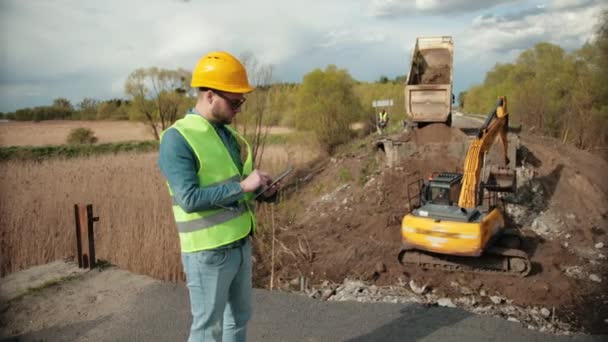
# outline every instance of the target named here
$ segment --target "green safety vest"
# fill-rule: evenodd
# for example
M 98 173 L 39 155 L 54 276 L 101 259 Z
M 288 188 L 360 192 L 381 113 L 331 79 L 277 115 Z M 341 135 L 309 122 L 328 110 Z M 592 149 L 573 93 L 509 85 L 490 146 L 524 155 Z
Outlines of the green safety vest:
M 382 113 L 383 112 L 378 113 L 379 119 L 379 120 L 384 121 L 386 121 L 388 114 L 387 112 Z
M 219 247 L 238 240 L 248 235 L 251 229 L 255 230 L 255 218 L 247 202 L 253 194 L 246 194 L 243 200 L 239 201 L 237 206 L 206 210 L 188 213 L 179 206 L 173 197 L 173 192 L 168 183 L 169 192 L 173 199 L 173 212 L 177 225 L 182 252 L 192 252 Z M 253 167 L 251 147 L 243 137 L 230 127 L 226 126 L 233 135 L 245 143 L 247 150 L 247 157 L 241 174 L 230 156 L 229 152 L 211 124 L 202 115 L 186 115 L 171 126 L 180 132 L 194 152 L 199 162 L 199 169 L 197 173 L 200 187 L 203 187 L 242 180 L 252 172 Z

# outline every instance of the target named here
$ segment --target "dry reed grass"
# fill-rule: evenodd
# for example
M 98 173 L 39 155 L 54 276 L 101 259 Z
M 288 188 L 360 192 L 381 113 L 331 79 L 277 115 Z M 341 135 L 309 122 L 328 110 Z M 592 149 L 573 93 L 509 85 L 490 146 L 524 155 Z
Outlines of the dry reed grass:
M 175 281 L 183 277 L 176 230 L 171 211 L 170 201 L 163 178 L 157 168 L 157 151 L 151 153 L 110 155 L 75 159 L 61 159 L 38 162 L 13 161 L 0 163 L 0 272 L 2 276 L 34 265 L 43 264 L 57 259 L 70 258 L 76 254 L 74 212 L 75 203 L 93 204 L 94 215 L 101 219 L 95 224 L 96 257 L 139 274 L 146 274 L 159 279 Z M 317 156 L 318 152 L 309 146 L 291 147 L 270 146 L 265 150 L 262 166 L 271 172 L 278 172 L 290 163 L 297 167 L 306 163 Z M 263 223 L 260 228 L 264 237 Z

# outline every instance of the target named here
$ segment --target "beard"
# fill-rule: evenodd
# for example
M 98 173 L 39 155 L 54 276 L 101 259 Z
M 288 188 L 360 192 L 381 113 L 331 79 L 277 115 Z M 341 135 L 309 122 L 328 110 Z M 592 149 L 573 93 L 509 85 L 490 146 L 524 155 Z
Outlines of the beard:
M 234 116 L 233 114 L 222 110 L 222 108 L 214 107 L 211 112 L 211 115 L 215 122 L 219 124 L 226 125 L 231 124 Z

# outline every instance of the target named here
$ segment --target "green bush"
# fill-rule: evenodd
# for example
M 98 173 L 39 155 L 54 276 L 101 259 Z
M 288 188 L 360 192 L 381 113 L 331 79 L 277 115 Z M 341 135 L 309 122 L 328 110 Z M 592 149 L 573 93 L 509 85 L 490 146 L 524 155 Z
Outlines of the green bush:
M 296 116 L 296 128 L 302 130 L 309 130 L 315 133 L 323 149 L 331 154 L 335 147 L 348 141 L 354 136 L 350 128 L 351 124 L 361 117 L 362 108 L 358 98 L 354 94 L 353 87 L 355 82 L 345 69 L 339 69 L 334 65 L 329 65 L 325 70 L 317 69 L 305 75 L 302 84 L 297 90 L 296 105 L 298 112 Z
M 92 144 L 96 143 L 98 139 L 94 135 L 93 131 L 91 129 L 79 127 L 71 130 L 67 138 L 67 144 L 71 145 L 84 144 Z

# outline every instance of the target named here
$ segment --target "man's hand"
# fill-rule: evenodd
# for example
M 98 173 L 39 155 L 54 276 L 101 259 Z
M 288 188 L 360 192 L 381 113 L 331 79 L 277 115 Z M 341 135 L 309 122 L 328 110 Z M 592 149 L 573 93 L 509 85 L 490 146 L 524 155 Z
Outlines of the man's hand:
M 265 172 L 256 169 L 246 178 L 239 183 L 244 192 L 252 192 L 256 190 L 261 186 L 266 186 L 271 183 L 272 180 L 269 174 Z
M 270 187 L 266 189 L 267 190 L 263 192 L 260 197 L 263 199 L 271 198 L 271 197 L 275 195 L 278 190 L 280 186 L 280 182 L 277 182 L 277 183 Z

